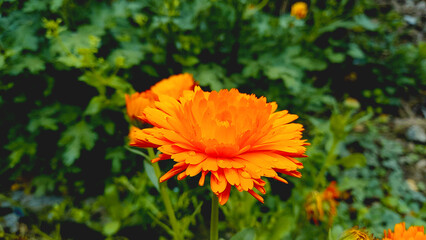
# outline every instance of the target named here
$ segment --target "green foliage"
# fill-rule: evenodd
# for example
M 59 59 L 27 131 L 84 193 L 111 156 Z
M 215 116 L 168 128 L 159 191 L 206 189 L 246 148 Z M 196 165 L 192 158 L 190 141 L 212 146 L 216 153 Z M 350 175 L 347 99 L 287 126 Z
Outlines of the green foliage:
M 0 186 L 3 192 L 20 185 L 28 193 L 38 196 L 61 195 L 65 200 L 39 216 L 38 220 L 52 224 L 52 233 L 44 233 L 38 225 L 31 228 L 35 236 L 45 239 L 60 237 L 60 225 L 67 221 L 85 225 L 111 239 L 122 236 L 122 231 L 134 227 L 158 232 L 160 238 L 169 238 L 172 234 L 166 211 L 160 199 L 158 178 L 145 152 L 123 147 L 127 144 L 128 124 L 125 119 L 125 94 L 147 89 L 158 80 L 182 72 L 190 72 L 204 89 L 239 88 L 241 92 L 255 93 L 300 116 L 300 120 L 307 128 L 307 138 L 311 144 L 304 165 L 302 181 L 289 179 L 290 185 L 284 190 L 273 185 L 268 190 L 265 205 L 261 205 L 244 193 L 232 192 L 230 201 L 220 209 L 226 221 L 221 227 L 221 234 L 232 239 L 337 239 L 342 230 L 357 225 L 364 226 L 377 235 L 399 221 L 420 225 L 425 225 L 424 195 L 408 188 L 401 168 L 417 162 L 424 151 L 409 152 L 398 142 L 383 136 L 387 132 L 372 115 L 384 111 L 392 114 L 402 98 L 420 95 L 426 84 L 426 45 L 424 41 L 408 43 L 399 30 L 405 27 L 403 17 L 368 0 L 353 1 L 319 0 L 310 1 L 307 19 L 297 19 L 289 15 L 290 1 L 263 1 L 241 0 L 224 1 L 194 0 L 99 1 L 45 0 L 13 1 L 0 1 L 0 107 L 2 114 L 0 136 L 4 146 L 0 153 Z M 205 190 L 195 190 L 181 183 L 172 182 L 171 201 L 175 208 L 184 237 L 195 239 L 197 231 L 203 236 L 208 220 L 204 213 Z M 308 221 L 304 208 L 306 197 L 313 191 L 323 191 L 331 180 L 337 180 L 339 189 L 350 197 L 340 201 L 333 228 L 324 223 L 315 225 Z M 13 239 L 13 235 L 0 225 L 0 237 Z M 424 193 L 425 186 L 418 182 L 417 187 Z M 348 97 L 358 99 L 351 102 Z

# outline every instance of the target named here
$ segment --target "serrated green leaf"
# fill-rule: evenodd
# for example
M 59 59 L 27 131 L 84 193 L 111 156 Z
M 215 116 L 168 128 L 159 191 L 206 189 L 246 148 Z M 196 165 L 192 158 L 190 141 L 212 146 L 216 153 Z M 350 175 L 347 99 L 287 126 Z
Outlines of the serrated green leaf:
M 27 69 L 32 73 L 34 74 L 39 72 L 45 69 L 45 65 L 43 60 L 38 57 L 30 55 L 25 55 L 25 56 L 20 57 L 19 62 L 14 62 L 8 70 L 10 75 L 16 75 L 20 73 L 25 69 Z
M 57 122 L 57 120 L 53 118 L 43 118 L 45 117 L 41 118 L 31 119 L 31 120 L 27 127 L 28 131 L 33 132 L 40 129 L 40 128 L 48 130 L 52 130 L 54 131 L 58 129 Z
M 37 144 L 34 142 L 30 142 L 27 140 L 22 139 L 24 138 L 18 138 L 18 139 L 8 144 L 5 148 L 12 152 L 9 156 L 10 161 L 8 167 L 11 168 L 15 167 L 20 161 L 24 155 L 27 155 L 31 157 L 36 153 L 37 148 Z
M 211 89 L 214 90 L 218 91 L 223 88 L 223 82 L 221 81 L 225 76 L 225 70 L 221 67 L 215 64 L 211 64 L 207 65 L 203 65 L 199 66 L 196 70 L 188 70 L 188 72 L 193 73 L 195 79 L 203 86 L 210 86 Z
M 34 17 L 22 17 L 18 14 L 25 14 L 23 13 L 18 13 L 15 15 L 13 15 L 8 19 L 9 21 L 8 23 L 7 30 L 11 31 L 9 35 L 5 36 L 6 39 L 11 42 L 11 45 L 16 52 L 14 53 L 16 54 L 25 49 L 31 50 L 33 51 L 37 50 L 38 44 L 38 39 L 36 36 L 36 32 L 38 29 L 38 25 L 37 21 L 40 21 Z
M 114 50 L 110 55 L 108 58 L 110 62 L 115 62 L 116 57 L 123 57 L 124 61 L 123 68 L 129 68 L 133 66 L 137 65 L 144 59 L 145 53 L 144 49 L 144 45 L 143 45 L 139 43 L 130 43 L 124 42 L 126 43 L 122 43 L 122 47 Z
M 90 125 L 83 121 L 82 121 L 70 127 L 63 133 L 61 138 L 58 143 L 59 146 L 65 147 L 65 150 L 63 154 L 63 161 L 66 166 L 71 166 L 74 162 L 80 155 L 80 152 L 83 146 L 87 150 L 92 149 L 98 136 L 92 129 Z
M 98 114 L 101 110 L 104 104 L 105 100 L 106 100 L 104 96 L 96 96 L 92 98 L 87 107 L 84 113 L 84 115 L 93 115 Z

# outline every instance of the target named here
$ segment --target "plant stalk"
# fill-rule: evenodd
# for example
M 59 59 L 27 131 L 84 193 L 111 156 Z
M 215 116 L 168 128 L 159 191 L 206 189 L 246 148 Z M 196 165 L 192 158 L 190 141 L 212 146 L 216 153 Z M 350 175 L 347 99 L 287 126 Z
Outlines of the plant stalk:
M 166 209 L 172 229 L 173 229 L 174 234 L 173 236 L 174 240 L 182 240 L 181 233 L 178 222 L 176 218 L 168 192 L 167 185 L 165 184 L 161 184 L 160 182 L 159 186 L 160 190 L 160 194 Z M 158 179 L 161 177 L 161 171 L 159 167 L 158 162 L 157 163 L 153 163 L 153 167 L 156 175 Z M 153 148 L 148 148 L 148 152 L 149 160 L 153 160 L 156 156 L 154 152 Z
M 320 185 L 322 188 L 325 183 L 325 173 L 328 168 L 332 162 L 336 159 L 336 155 L 335 152 L 337 147 L 339 143 L 339 141 L 335 139 L 333 139 L 333 142 L 328 155 L 317 176 L 314 187 L 315 191 Z
M 212 203 L 211 214 L 210 233 L 210 240 L 218 240 L 218 227 L 219 213 L 218 198 L 213 192 L 212 197 Z

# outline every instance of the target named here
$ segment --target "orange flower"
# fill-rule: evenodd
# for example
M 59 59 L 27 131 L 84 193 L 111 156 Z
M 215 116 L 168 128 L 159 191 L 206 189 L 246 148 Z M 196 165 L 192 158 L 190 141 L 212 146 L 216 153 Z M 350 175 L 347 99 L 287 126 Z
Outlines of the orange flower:
M 177 99 L 182 96 L 184 90 L 193 90 L 195 85 L 194 79 L 193 78 L 191 74 L 187 73 L 183 73 L 183 74 L 174 75 L 169 77 L 168 79 L 164 79 L 157 83 L 153 86 L 151 88 L 152 92 L 156 94 L 157 95 L 164 94 L 174 98 Z
M 127 111 L 129 118 L 134 121 L 137 117 L 142 115 L 144 109 L 149 106 L 154 108 L 154 102 L 158 100 L 158 95 L 164 94 L 177 99 L 181 96 L 184 90 L 191 90 L 194 88 L 195 84 L 194 80 L 191 74 L 186 73 L 182 74 L 174 75 L 166 79 L 164 79 L 152 86 L 151 89 L 140 93 L 135 93 L 131 95 L 125 95 Z
M 154 101 L 158 100 L 158 96 L 151 91 L 152 90 L 148 90 L 140 93 L 137 92 L 131 95 L 130 96 L 126 94 L 125 97 L 126 103 L 127 113 L 130 119 L 133 120 L 137 119 L 137 115 L 138 116 L 142 115 L 144 109 L 149 106 L 153 106 L 154 105 Z
M 146 108 L 143 115 L 143 119 L 153 125 L 153 128 L 141 129 L 133 128 L 130 137 L 130 145 L 138 147 L 157 147 L 162 153 L 154 162 L 161 160 L 173 159 L 176 163 L 172 169 L 160 178 L 161 183 L 176 175 L 179 180 L 201 174 L 199 185 L 204 185 L 206 175 L 211 172 L 210 179 L 211 190 L 218 196 L 220 204 L 226 204 L 232 185 L 240 191 L 246 191 L 263 203 L 263 198 L 252 190 L 257 189 L 260 193 L 265 194 L 265 182 L 260 177 L 270 177 L 286 183 L 288 182 L 277 174 L 280 173 L 301 178 L 299 170 L 304 166 L 293 157 L 306 157 L 305 152 L 306 140 L 301 140 L 303 128 L 302 124 L 290 123 L 299 117 L 284 111 L 275 112 L 277 108 L 276 102 L 268 103 L 264 97 L 258 98 L 253 95 L 242 94 L 237 89 L 208 92 L 203 91 L 198 87 L 193 91 L 185 91 L 183 95 L 179 100 L 163 95 L 159 95 L 159 101 L 155 103 L 155 107 Z
M 314 191 L 308 196 L 306 201 L 305 208 L 307 215 L 308 219 L 312 219 L 315 224 L 319 224 L 320 221 L 324 221 L 324 216 L 325 216 L 324 212 L 326 212 L 328 216 L 329 225 L 331 225 L 334 217 L 337 215 L 337 207 L 338 203 L 336 200 L 339 198 L 340 194 L 339 190 L 337 189 L 336 182 L 332 181 L 328 187 L 324 191 L 320 193 L 316 191 Z
M 306 3 L 304 2 L 296 2 L 296 3 L 292 5 L 291 10 L 291 15 L 296 17 L 298 19 L 304 19 L 306 16 L 308 11 L 308 7 Z
M 395 225 L 394 232 L 393 232 L 389 229 L 388 231 L 384 230 L 384 238 L 381 240 L 426 240 L 426 236 L 424 231 L 424 227 L 416 226 L 412 226 L 407 229 L 409 230 L 406 230 L 405 222 L 403 222 Z

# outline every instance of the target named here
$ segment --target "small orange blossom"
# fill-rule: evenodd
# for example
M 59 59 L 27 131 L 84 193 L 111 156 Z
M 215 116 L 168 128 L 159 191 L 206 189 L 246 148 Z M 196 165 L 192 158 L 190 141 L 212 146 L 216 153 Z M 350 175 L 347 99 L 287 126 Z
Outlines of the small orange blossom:
M 308 7 L 306 3 L 304 2 L 296 2 L 296 3 L 292 5 L 291 10 L 291 15 L 296 17 L 298 19 L 304 19 L 306 16 L 308 11 Z
M 426 236 L 424 231 L 424 227 L 416 226 L 412 226 L 410 227 L 406 230 L 405 222 L 404 222 L 395 225 L 393 233 L 390 229 L 388 231 L 384 230 L 384 238 L 381 240 L 426 240 Z
M 329 225 L 331 225 L 334 217 L 337 215 L 337 206 L 338 204 L 337 199 L 339 198 L 340 194 L 339 190 L 337 189 L 336 182 L 332 181 L 326 189 L 322 192 L 314 191 L 308 196 L 306 201 L 305 208 L 307 215 L 308 219 L 312 219 L 315 224 L 319 224 L 320 221 L 324 221 L 325 215 L 327 212 Z
M 176 99 L 182 96 L 183 90 L 191 90 L 194 88 L 195 84 L 194 80 L 191 74 L 185 73 L 183 74 L 174 75 L 157 83 L 148 90 L 140 93 L 135 93 L 131 95 L 125 95 L 127 113 L 130 119 L 133 120 L 137 119 L 138 116 L 142 115 L 144 109 L 149 106 L 153 107 L 155 101 L 158 101 L 158 95 L 164 94 Z

